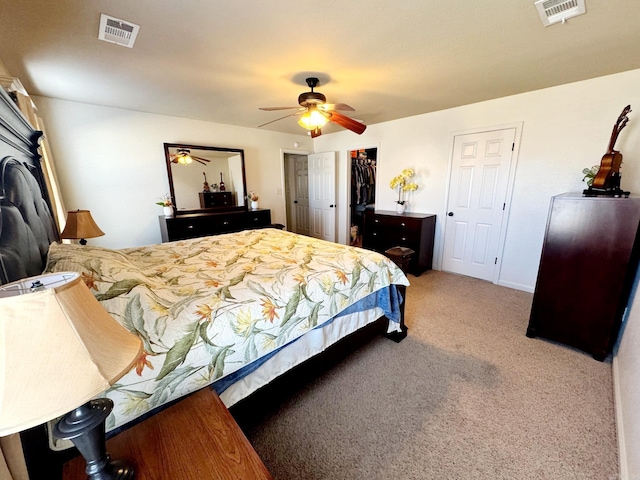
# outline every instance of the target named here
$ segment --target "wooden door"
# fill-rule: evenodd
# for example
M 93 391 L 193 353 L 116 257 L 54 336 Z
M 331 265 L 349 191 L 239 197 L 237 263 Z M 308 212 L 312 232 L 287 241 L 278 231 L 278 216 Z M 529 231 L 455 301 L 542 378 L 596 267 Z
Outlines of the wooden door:
M 319 153 L 308 155 L 309 165 L 309 209 L 311 224 L 311 236 L 325 240 L 335 242 L 336 234 L 336 161 L 335 152 Z
M 493 281 L 497 270 L 500 235 L 506 204 L 506 199 L 516 131 L 514 127 L 506 129 L 454 136 L 454 144 L 445 229 L 443 261 L 442 270 Z

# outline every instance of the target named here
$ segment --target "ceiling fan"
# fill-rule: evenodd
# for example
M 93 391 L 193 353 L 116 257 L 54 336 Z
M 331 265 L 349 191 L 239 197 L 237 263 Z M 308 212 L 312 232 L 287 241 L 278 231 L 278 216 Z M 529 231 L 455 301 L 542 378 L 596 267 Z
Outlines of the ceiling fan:
M 258 109 L 266 111 L 289 110 L 294 109 L 298 111 L 284 116 L 260 125 L 258 128 L 291 116 L 302 115 L 297 124 L 310 131 L 311 137 L 314 138 L 321 135 L 321 127 L 325 125 L 328 121 L 335 123 L 358 134 L 362 134 L 366 130 L 366 125 L 350 117 L 338 112 L 338 110 L 347 111 L 355 111 L 351 106 L 342 103 L 334 104 L 326 104 L 326 97 L 322 93 L 314 91 L 319 82 L 318 78 L 310 77 L 305 80 L 311 91 L 301 93 L 298 98 L 299 107 L 263 107 Z
M 195 159 L 195 161 L 204 165 L 211 160 L 193 155 L 191 155 L 190 149 L 180 148 L 177 149 L 175 154 L 170 154 L 170 162 L 175 163 L 186 165 L 192 163 Z

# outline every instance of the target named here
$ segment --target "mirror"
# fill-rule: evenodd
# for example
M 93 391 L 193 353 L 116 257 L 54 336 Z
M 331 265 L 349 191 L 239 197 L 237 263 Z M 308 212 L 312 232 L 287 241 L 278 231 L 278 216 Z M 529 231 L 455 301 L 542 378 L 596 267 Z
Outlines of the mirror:
M 170 192 L 177 214 L 217 210 L 242 210 L 247 208 L 246 193 L 246 182 L 243 149 L 165 143 L 164 148 L 169 182 Z M 209 187 L 209 192 L 205 187 L 205 180 Z

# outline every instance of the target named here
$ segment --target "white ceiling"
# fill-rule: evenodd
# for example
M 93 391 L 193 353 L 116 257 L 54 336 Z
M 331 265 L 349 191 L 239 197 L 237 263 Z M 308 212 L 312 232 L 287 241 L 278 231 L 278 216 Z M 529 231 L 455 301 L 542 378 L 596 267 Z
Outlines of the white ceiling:
M 19 78 L 30 93 L 54 98 L 251 127 L 255 127 L 287 113 L 258 111 L 263 106 L 296 106 L 299 93 L 309 90 L 303 79 L 312 75 L 320 78 L 320 90 L 330 103 L 347 103 L 357 110 L 350 115 L 369 125 L 376 123 L 638 68 L 640 68 L 640 6 L 637 0 L 586 0 L 587 13 L 560 24 L 544 27 L 531 0 L 407 0 L 401 1 L 373 0 L 0 0 L 0 59 L 11 73 Z M 134 49 L 100 41 L 97 37 L 101 12 L 141 25 Z M 262 128 L 284 132 L 303 133 L 293 117 Z M 337 131 L 335 125 L 323 132 Z

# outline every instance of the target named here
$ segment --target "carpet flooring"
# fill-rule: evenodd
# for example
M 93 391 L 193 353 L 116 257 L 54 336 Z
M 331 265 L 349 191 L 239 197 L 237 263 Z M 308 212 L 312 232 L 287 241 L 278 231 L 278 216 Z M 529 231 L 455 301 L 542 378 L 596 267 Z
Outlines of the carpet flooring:
M 617 479 L 618 471 L 611 361 L 599 362 L 587 354 L 560 344 L 525 336 L 533 295 L 478 280 L 431 270 L 419 277 L 410 276 L 406 313 L 409 336 L 399 344 L 379 336 L 284 400 L 269 408 L 253 422 L 240 424 L 275 480 L 480 479 Z

